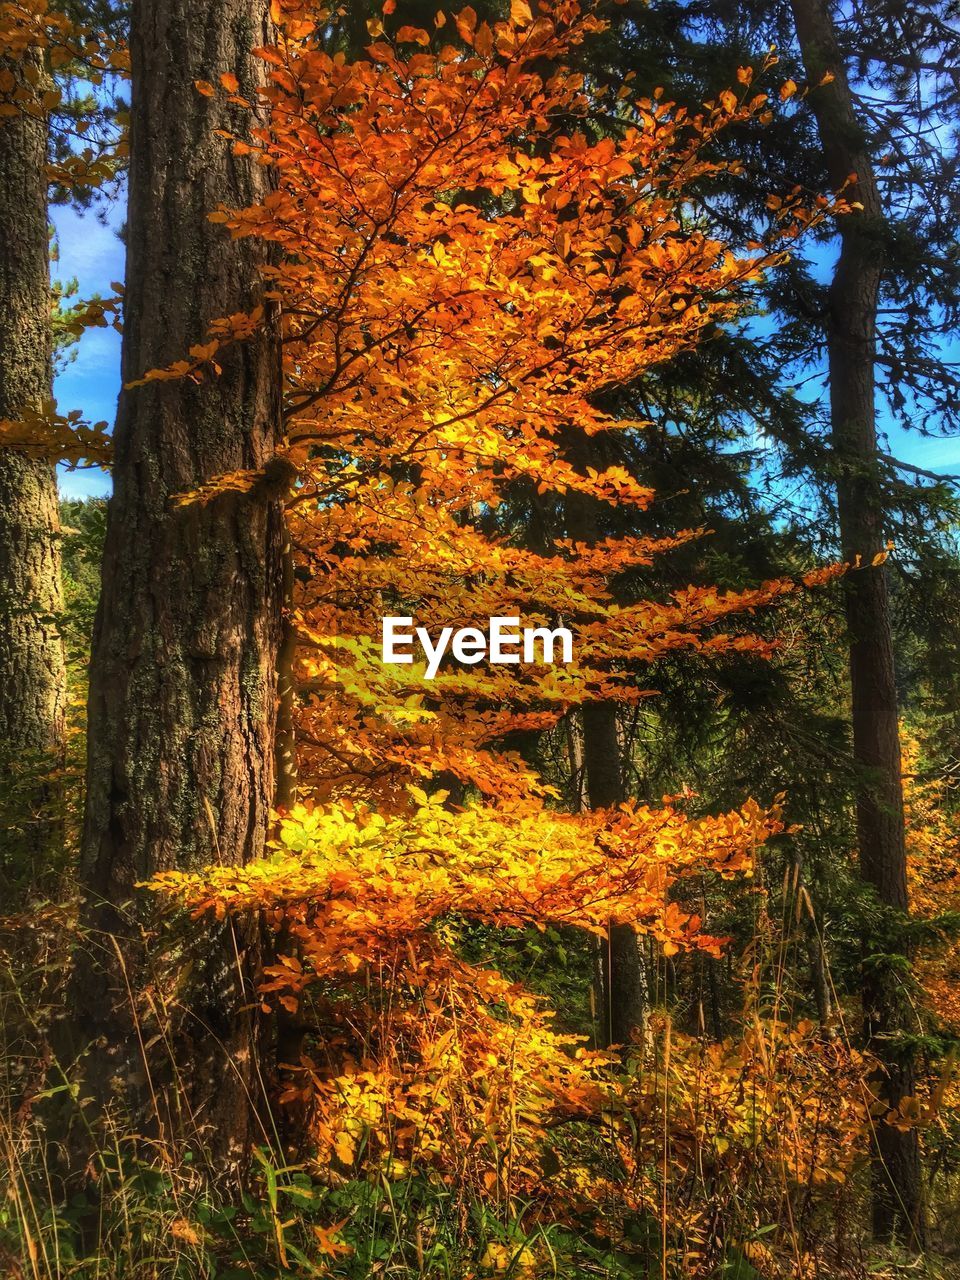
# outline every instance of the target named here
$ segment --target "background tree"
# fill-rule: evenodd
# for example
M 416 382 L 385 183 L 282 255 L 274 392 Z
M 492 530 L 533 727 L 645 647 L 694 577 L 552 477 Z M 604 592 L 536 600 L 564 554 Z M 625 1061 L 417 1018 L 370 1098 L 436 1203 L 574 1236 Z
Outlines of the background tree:
M 854 174 L 858 209 L 840 224 L 840 251 L 829 290 L 826 318 L 832 448 L 840 541 L 845 557 L 870 562 L 885 549 L 886 526 L 878 453 L 875 379 L 877 314 L 883 270 L 884 212 L 862 121 L 858 119 L 828 6 L 817 0 L 792 0 L 797 36 L 812 91 L 810 101 L 817 121 L 827 173 L 834 189 L 841 189 Z M 898 703 L 886 566 L 882 562 L 849 577 L 845 585 L 854 759 L 858 771 L 857 834 L 861 873 L 883 906 L 905 914 L 909 910 Z M 876 1132 L 874 1230 L 883 1239 L 899 1229 L 919 1243 L 923 1234 L 922 1187 L 917 1132 L 881 1122 Z M 867 1043 L 883 1045 L 906 1031 L 912 1020 L 908 999 L 896 973 L 868 958 L 865 964 L 864 1005 Z M 894 1113 L 915 1088 L 913 1072 L 899 1042 L 887 1055 L 880 1096 Z
M 0 789 L 3 793 L 4 823 L 22 827 L 18 840 L 8 831 L 0 834 L 5 854 L 18 849 L 42 861 L 56 831 L 56 806 L 44 774 L 54 769 L 62 744 L 65 708 L 65 665 L 59 618 L 62 602 L 57 484 L 52 464 L 0 448 Z M 21 57 L 4 56 L 0 62 L 0 80 L 5 113 L 0 122 L 0 419 L 19 420 L 26 412 L 41 413 L 51 396 L 52 327 L 49 263 L 46 78 L 41 50 L 28 48 Z
M 629 1045 L 633 1039 L 644 1039 L 650 1000 L 649 981 L 640 938 L 630 925 L 611 921 L 606 938 L 598 939 L 596 990 L 600 1044 Z M 579 766 L 582 770 L 582 793 L 590 809 L 614 809 L 628 797 L 624 781 L 624 762 L 616 700 L 585 701 L 576 714 L 580 723 L 573 728 L 580 736 Z M 601 518 L 597 505 L 585 496 L 574 492 L 565 497 L 566 533 L 575 542 L 589 548 L 602 540 L 598 528 Z M 581 467 L 585 473 L 584 455 L 599 469 L 603 444 L 578 441 Z
M 755 637 L 732 634 L 731 616 L 791 593 L 794 583 L 773 581 L 745 594 L 695 586 L 621 604 L 610 583 L 696 537 L 694 529 L 650 539 L 627 530 L 653 496 L 602 452 L 631 425 L 605 411 L 605 392 L 664 362 L 736 314 L 742 285 L 778 253 L 780 239 L 744 259 L 682 216 L 687 184 L 712 171 L 708 139 L 765 103 L 728 94 L 689 119 L 648 97 L 625 105 L 618 133 L 595 141 L 565 123 L 590 111 L 577 75 L 540 73 L 597 26 L 565 5 L 538 20 L 520 3 L 507 21 L 485 24 L 468 8 L 432 53 L 430 34 L 402 23 L 392 36 L 374 19 L 370 50 L 354 61 L 328 56 L 324 25 L 295 8 L 284 41 L 270 51 L 269 119 L 253 140 L 278 167 L 278 187 L 263 204 L 220 214 L 238 238 L 261 237 L 284 248 L 270 275 L 284 303 L 289 456 L 299 469 L 288 513 L 299 573 L 301 804 L 285 817 L 273 857 L 249 868 L 162 874 L 155 883 L 198 912 L 261 916 L 282 949 L 260 990 L 300 1026 L 282 1100 L 307 1119 L 308 1150 L 335 1181 L 391 1177 L 401 1243 L 432 1188 L 450 1184 L 474 1227 L 477 1187 L 504 1198 L 487 1210 L 516 1231 L 565 1200 L 566 1177 L 545 1178 L 555 1129 L 590 1119 L 576 1148 L 582 1198 L 644 1220 L 658 1131 L 645 1110 L 667 1080 L 645 1070 L 643 1055 L 560 1054 L 548 1017 L 533 1018 L 521 985 L 464 962 L 458 946 L 462 925 L 617 930 L 657 938 L 668 956 L 714 946 L 679 881 L 701 870 L 735 871 L 759 835 L 779 832 L 778 817 L 755 808 L 687 823 L 668 803 L 625 806 L 617 716 L 638 702 L 637 675 L 671 653 L 769 652 Z M 414 614 L 436 634 L 501 613 L 546 626 L 564 619 L 579 638 L 571 667 L 445 663 L 438 672 L 381 662 L 377 635 L 384 613 Z M 577 706 L 585 710 L 589 813 L 557 813 L 552 787 L 515 748 L 519 734 L 555 729 Z M 489 513 L 524 496 L 566 516 L 565 527 L 507 537 Z M 644 992 L 627 1001 L 621 965 L 610 989 L 621 1042 L 644 1025 Z M 220 477 L 192 497 L 206 506 L 257 487 L 259 475 Z M 604 1107 L 637 1141 L 613 1139 L 609 1183 L 603 1183 Z M 621 1065 L 624 1085 L 590 1087 L 595 1065 Z M 672 1205 L 663 1209 L 664 1250 L 687 1229 Z M 154 374 L 159 379 L 199 370 L 220 348 Z M 811 216 L 802 208 L 778 230 L 786 238 Z M 632 1093 L 636 1080 L 656 1081 L 643 1103 Z M 423 780 L 443 781 L 443 791 L 427 796 Z
M 845 777 L 837 773 L 835 756 L 814 747 L 828 727 L 825 719 L 799 721 L 782 705 L 775 734 L 810 761 L 801 775 L 827 780 L 836 853 L 843 857 L 843 791 L 855 811 L 862 877 L 873 898 L 854 897 L 867 928 L 862 975 L 869 1038 L 889 1023 L 877 1040 L 889 1062 L 888 1102 L 911 1096 L 911 1039 L 903 1025 L 909 994 L 901 959 L 909 950 L 897 714 L 909 678 L 895 682 L 892 649 L 914 650 L 916 632 L 928 633 L 933 609 L 941 652 L 951 646 L 957 622 L 935 603 L 941 593 L 915 592 L 921 563 L 925 584 L 934 562 L 945 570 L 941 531 L 953 504 L 936 478 L 896 462 L 881 440 L 885 423 L 933 433 L 956 428 L 956 374 L 948 339 L 956 324 L 956 258 L 950 211 L 955 209 L 957 84 L 947 69 L 956 63 L 956 30 L 948 8 L 935 2 L 893 7 L 879 1 L 862 5 L 627 6 L 614 17 L 618 36 L 590 52 L 591 69 L 605 85 L 632 71 L 666 81 L 670 95 L 691 104 L 717 89 L 760 48 L 777 47 L 787 111 L 766 128 L 728 139 L 744 162 L 741 171 L 705 185 L 700 197 L 736 240 L 764 225 L 768 214 L 761 191 L 774 175 L 818 189 L 835 188 L 857 174 L 854 191 L 866 208 L 842 222 L 819 250 L 804 246 L 756 294 L 778 323 L 747 326 L 731 346 L 703 347 L 700 385 L 709 385 L 717 428 L 732 409 L 746 455 L 757 422 L 766 448 L 752 454 L 752 496 L 812 543 L 869 560 L 890 537 L 896 541 L 896 559 L 844 584 L 852 698 Z M 898 1172 L 898 1190 L 879 1172 L 875 1226 L 884 1234 L 917 1215 L 919 1190 L 915 1132 L 880 1126 L 889 1170 Z M 847 876 L 822 839 L 812 855 L 819 871 L 814 893 L 831 896 Z M 829 371 L 830 393 L 814 400 L 805 381 Z M 796 810 L 805 820 L 825 814 L 822 800 L 807 798 Z M 831 285 L 824 285 L 824 256 L 840 251 Z M 746 686 L 758 712 L 758 686 Z M 889 577 L 896 584 L 893 602 L 886 597 Z M 803 504 L 824 520 L 811 523 Z

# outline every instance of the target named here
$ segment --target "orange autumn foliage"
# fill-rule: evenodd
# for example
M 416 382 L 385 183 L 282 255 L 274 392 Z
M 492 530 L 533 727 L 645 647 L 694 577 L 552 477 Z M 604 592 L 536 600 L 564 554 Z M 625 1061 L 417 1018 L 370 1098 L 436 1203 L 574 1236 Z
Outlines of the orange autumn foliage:
M 769 242 L 740 256 L 708 232 L 696 209 L 696 184 L 717 170 L 709 146 L 718 131 L 766 112 L 764 94 L 726 92 L 692 117 L 656 96 L 612 103 L 609 135 L 587 137 L 587 89 L 564 59 L 602 23 L 567 0 L 488 25 L 467 8 L 427 32 L 372 23 L 372 45 L 356 62 L 327 50 L 326 13 L 300 2 L 275 5 L 279 42 L 260 53 L 271 68 L 253 144 L 277 181 L 263 205 L 214 213 L 234 237 L 258 236 L 273 247 L 263 308 L 223 319 L 174 367 L 144 372 L 144 379 L 216 376 L 218 352 L 262 325 L 279 323 L 284 355 L 288 521 L 296 583 L 286 619 L 294 637 L 301 803 L 286 809 L 270 857 L 245 867 L 160 875 L 152 886 L 199 916 L 261 915 L 279 943 L 261 989 L 266 1008 L 311 1021 L 283 1075 L 282 1099 L 307 1121 L 315 1168 L 331 1181 L 419 1173 L 513 1213 L 577 1215 L 586 1197 L 634 1212 L 657 1205 L 658 1140 L 646 1121 L 676 1091 L 678 1188 L 692 1177 L 689 1152 L 705 1142 L 720 1165 L 735 1133 L 738 1153 L 766 1140 L 783 1180 L 806 1185 L 814 1165 L 841 1175 L 859 1124 L 838 1106 L 832 1163 L 801 1112 L 789 1150 L 779 1144 L 773 1083 L 743 1101 L 720 1086 L 735 1059 L 757 1081 L 779 1070 L 766 1036 L 709 1053 L 693 1042 L 673 1042 L 688 1067 L 641 1072 L 561 1031 L 543 1000 L 496 972 L 467 963 L 456 944 L 463 921 L 505 930 L 556 927 L 603 935 L 611 921 L 627 923 L 672 953 L 717 951 L 722 942 L 672 895 L 686 878 L 749 874 L 756 849 L 782 828 L 778 806 L 694 818 L 679 800 L 582 815 L 558 813 L 554 788 L 502 740 L 516 730 L 548 729 L 585 701 L 647 697 L 642 673 L 666 653 L 770 649 L 727 621 L 773 603 L 802 584 L 777 580 L 740 593 L 690 587 L 662 600 L 621 603 L 611 587 L 617 576 L 705 531 L 576 543 L 545 519 L 540 538 L 523 538 L 501 517 L 517 495 L 537 513 L 577 499 L 643 509 L 654 496 L 622 467 L 589 465 L 594 438 L 643 428 L 602 407 L 612 391 L 692 346 L 739 313 L 747 284 L 783 253 L 785 242 L 838 206 L 779 199 Z M 433 629 L 510 614 L 526 626 L 569 625 L 576 635 L 575 662 L 555 669 L 447 665 L 429 682 L 421 666 L 385 667 L 378 652 L 381 616 L 415 614 Z M 805 1032 L 785 1055 L 826 1093 L 853 1061 Z M 710 1252 L 707 1225 L 678 1191 L 668 1226 L 688 1235 L 692 1268 Z M 218 502 L 226 491 L 256 492 L 264 474 L 221 476 L 183 501 Z M 714 1093 L 715 1120 L 706 1116 L 687 1088 L 692 1063 Z M 555 1169 L 554 1133 L 570 1127 L 580 1154 Z M 196 89 L 250 108 L 231 77 Z
M 544 728 L 586 698 L 636 699 L 635 669 L 679 648 L 767 650 L 757 638 L 718 630 L 721 619 L 772 602 L 797 584 L 776 581 L 742 594 L 690 588 L 670 600 L 621 606 L 609 594 L 612 577 L 704 532 L 691 529 L 661 540 L 626 538 L 586 547 L 546 529 L 539 548 L 520 547 L 498 528 L 498 508 L 519 489 L 536 508 L 577 496 L 642 509 L 653 497 L 622 468 L 577 465 L 575 453 L 595 435 L 643 428 L 602 410 L 603 396 L 688 347 L 743 307 L 742 291 L 802 228 L 827 216 L 828 202 L 779 201 L 769 244 L 740 257 L 704 229 L 691 204 L 697 183 L 718 169 L 708 149 L 718 131 L 766 112 L 765 94 L 727 92 L 693 118 L 659 98 L 617 99 L 617 128 L 594 142 L 576 124 L 588 108 L 582 77 L 563 69 L 563 58 L 601 24 L 595 15 L 565 4 L 488 26 L 467 9 L 441 28 L 435 53 L 428 33 L 405 28 L 389 40 L 375 21 L 367 56 L 354 62 L 326 51 L 322 10 L 284 4 L 282 39 L 262 54 L 271 70 L 263 99 L 270 125 L 253 130 L 262 161 L 276 170 L 277 188 L 261 206 L 215 213 L 236 237 L 257 236 L 275 247 L 264 308 L 223 319 L 184 360 L 145 379 L 214 375 L 223 344 L 242 340 L 276 306 L 282 319 L 288 435 L 283 457 L 295 473 L 287 517 L 301 582 L 289 618 L 299 637 L 300 773 L 320 794 L 405 800 L 405 782 L 447 771 L 493 798 L 542 793 L 540 783 L 522 763 L 490 749 L 511 728 Z M 530 626 L 566 622 L 578 632 L 576 664 L 550 671 L 445 668 L 429 692 L 418 669 L 384 668 L 379 659 L 381 615 L 410 609 L 440 628 L 507 614 Z M 189 501 L 255 488 L 264 477 L 243 473 L 217 478 Z M 229 82 L 220 88 L 239 107 L 245 101 Z
M 908 877 L 912 910 L 921 917 L 933 918 L 960 912 L 960 826 L 949 802 L 948 786 L 942 778 L 919 779 L 921 747 L 913 735 L 905 733 L 903 738 L 904 770 L 904 794 L 907 824 Z M 916 964 L 917 977 L 937 1017 L 950 1032 L 960 1032 L 960 943 L 945 937 L 940 945 L 926 947 Z
M 70 17 L 47 0 L 3 0 L 0 4 L 0 58 L 9 62 L 0 73 L 0 118 L 13 116 L 18 112 L 39 116 L 56 109 L 62 101 L 61 91 L 52 83 L 44 83 L 43 71 L 28 75 L 26 85 L 19 81 L 13 69 L 18 64 L 37 63 L 36 54 L 42 54 L 46 64 L 44 70 L 50 75 L 69 69 L 96 87 L 110 74 L 125 74 L 129 69 L 129 54 L 125 47 L 96 26 Z M 51 170 L 51 179 L 88 183 L 93 179 L 81 167 L 95 159 L 93 153 L 88 156 L 80 154 L 67 171 Z M 29 90 L 41 86 L 44 94 L 38 99 Z M 105 170 L 99 177 L 109 176 Z
M 933 937 L 920 947 L 912 965 L 921 1013 L 932 1015 L 933 1029 L 951 1039 L 960 1033 L 960 941 L 957 936 L 960 919 L 960 825 L 952 799 L 950 782 L 943 777 L 922 777 L 922 747 L 916 735 L 903 730 L 904 788 L 908 865 L 908 882 L 912 912 L 918 917 L 937 922 Z M 935 1141 L 938 1130 L 955 1131 L 960 1121 L 960 1085 L 956 1049 L 951 1047 L 921 1084 L 918 1099 L 907 1099 L 906 1121 L 920 1124 L 923 1141 L 928 1145 Z
M 672 807 L 572 817 L 547 811 L 523 817 L 478 805 L 451 812 L 442 793 L 414 796 L 416 810 L 389 818 L 363 809 L 299 807 L 283 821 L 272 856 L 248 867 L 162 875 L 152 885 L 201 916 L 256 913 L 285 941 L 283 955 L 265 971 L 263 998 L 313 1022 L 313 1045 L 286 1069 L 281 1102 L 309 1123 L 312 1169 L 333 1188 L 362 1177 L 398 1185 L 412 1176 L 495 1208 L 507 1223 L 521 1215 L 525 1230 L 558 1219 L 588 1231 L 616 1234 L 631 1217 L 666 1213 L 672 1243 L 692 1275 L 716 1262 L 711 1224 L 730 1185 L 759 1179 L 766 1214 L 784 1197 L 810 1205 L 843 1183 L 863 1148 L 870 1095 L 862 1086 L 869 1064 L 837 1039 L 823 1039 L 812 1023 L 791 1027 L 768 1015 L 754 1018 L 743 1035 L 714 1045 L 674 1032 L 666 1020 L 653 1027 L 651 1044 L 635 1046 L 624 1065 L 619 1053 L 589 1049 L 586 1037 L 566 1032 L 541 996 L 458 955 L 458 934 L 465 919 L 513 930 L 525 924 L 602 931 L 610 919 L 628 921 L 661 941 L 668 955 L 688 946 L 715 953 L 720 940 L 704 935 L 700 920 L 671 903 L 669 889 L 680 879 L 710 871 L 731 877 L 749 871 L 751 849 L 780 828 L 776 817 L 748 804 L 741 814 L 693 821 Z

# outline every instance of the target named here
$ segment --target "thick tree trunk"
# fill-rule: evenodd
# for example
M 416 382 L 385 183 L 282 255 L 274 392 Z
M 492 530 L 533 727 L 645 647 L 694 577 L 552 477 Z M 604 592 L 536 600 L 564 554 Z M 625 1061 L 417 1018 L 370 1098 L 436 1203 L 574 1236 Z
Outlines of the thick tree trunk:
M 824 0 L 791 0 L 798 38 L 812 91 L 810 96 L 831 182 L 839 188 L 852 172 L 858 176 L 852 195 L 864 208 L 840 219 L 841 249 L 830 291 L 828 344 L 832 438 L 842 550 L 847 560 L 859 556 L 867 567 L 886 542 L 876 431 L 874 374 L 878 299 L 882 273 L 884 213 L 874 171 L 839 50 L 830 11 Z M 881 564 L 848 575 L 845 581 L 854 749 L 860 780 L 857 801 L 857 829 L 861 874 L 885 906 L 904 912 L 908 908 L 904 821 L 897 699 L 886 573 Z M 920 1244 L 923 1232 L 922 1188 L 917 1132 L 901 1132 L 880 1120 L 875 1143 L 874 1231 L 880 1239 L 899 1233 Z M 883 1047 L 903 1029 L 909 1012 L 896 974 L 870 969 L 865 976 L 863 999 L 868 1044 L 885 1061 L 886 1077 L 880 1083 L 883 1100 L 891 1109 L 913 1091 L 912 1069 Z M 835 77 L 830 84 L 819 85 L 827 71 Z
M 5 810 L 0 820 L 17 828 L 13 832 L 0 830 L 0 849 L 25 850 L 28 856 L 41 856 L 60 826 L 50 809 L 49 786 L 36 776 L 55 760 L 63 741 L 65 694 L 64 652 L 59 627 L 62 597 L 57 486 L 53 467 L 11 451 L 0 451 L 0 788 Z M 23 111 L 0 122 L 0 418 L 17 420 L 26 409 L 39 410 L 51 394 L 51 310 L 46 166 L 47 121 L 41 111 L 35 116 Z M 0 62 L 38 104 L 40 94 L 23 75 L 27 63 Z M 13 808 L 23 806 L 23 812 L 6 812 L 8 800 Z M 18 772 L 27 785 L 16 786 Z
M 223 352 L 221 376 L 151 383 L 121 392 L 115 437 L 116 459 L 91 673 L 87 804 L 81 874 L 93 944 L 79 965 L 76 989 L 78 1033 L 89 1042 L 87 1081 L 101 1099 L 110 1093 L 117 1069 L 133 1084 L 131 1104 L 149 1102 L 155 1124 L 173 1138 L 190 1138 L 214 1153 L 221 1169 L 248 1146 L 257 1084 L 248 976 L 257 939 L 205 927 L 196 967 L 166 1012 L 172 1019 L 162 1049 L 137 1064 L 137 1046 L 160 1029 L 137 1026 L 151 958 L 140 928 L 145 907 L 130 908 L 137 884 L 160 870 L 246 862 L 263 851 L 274 793 L 278 655 L 283 597 L 281 504 L 275 490 L 179 506 L 174 498 L 223 473 L 263 467 L 274 454 L 280 428 L 278 346 L 265 334 Z M 263 67 L 250 51 L 269 40 L 267 0 L 134 0 L 131 27 L 132 81 L 131 157 L 123 372 L 125 383 L 185 356 L 214 319 L 256 306 L 261 296 L 261 251 L 253 240 L 234 242 L 206 217 L 222 202 L 233 207 L 257 201 L 265 194 L 265 171 L 248 157 L 235 157 L 217 129 L 244 130 L 250 115 L 199 94 L 193 83 L 231 73 L 252 98 Z

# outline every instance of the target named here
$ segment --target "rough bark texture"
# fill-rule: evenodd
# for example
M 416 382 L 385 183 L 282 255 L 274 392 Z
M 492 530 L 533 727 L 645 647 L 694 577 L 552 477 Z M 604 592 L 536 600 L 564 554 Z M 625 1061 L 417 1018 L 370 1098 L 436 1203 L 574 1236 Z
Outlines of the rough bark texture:
M 138 934 L 144 908 L 127 909 L 137 884 L 162 869 L 243 863 L 263 852 L 273 794 L 277 656 L 282 614 L 282 512 L 276 489 L 183 506 L 172 499 L 225 472 L 263 467 L 272 457 L 280 427 L 277 341 L 268 333 L 223 352 L 221 377 L 155 382 L 121 393 L 100 605 L 93 643 L 89 721 L 88 791 L 81 873 L 96 950 L 81 958 L 77 986 L 79 1032 L 92 1046 L 87 1077 L 101 1098 L 110 1093 L 117 1070 L 174 1137 L 197 1136 L 222 1166 L 247 1146 L 257 1085 L 249 1015 L 240 1011 L 250 998 L 248 975 L 256 939 L 204 928 L 200 962 L 170 1010 L 174 1021 L 163 1054 L 136 1067 L 135 996 L 146 986 L 150 954 Z M 220 204 L 243 205 L 263 198 L 266 172 L 248 157 L 234 157 L 216 129 L 245 129 L 250 116 L 198 93 L 193 82 L 232 73 L 252 98 L 263 68 L 250 51 L 270 39 L 266 0 L 134 0 L 131 27 L 132 81 L 131 157 L 123 373 L 125 383 L 184 356 L 213 319 L 253 307 L 259 301 L 261 251 L 253 241 L 234 242 L 206 216 Z M 117 935 L 118 951 L 104 934 Z
M 792 0 L 795 25 L 809 81 L 817 86 L 827 71 L 834 75 L 832 83 L 815 88 L 810 95 L 831 183 L 839 188 L 852 172 L 858 176 L 852 195 L 864 208 L 840 220 L 841 249 L 829 295 L 828 342 L 832 438 L 841 543 L 845 559 L 860 557 L 867 566 L 886 543 L 875 418 L 876 317 L 883 264 L 884 213 L 874 171 L 839 50 L 829 7 L 823 0 Z M 908 904 L 898 711 L 886 572 L 881 565 L 847 575 L 845 582 L 855 762 L 861 780 L 856 801 L 860 872 L 885 906 L 905 912 Z M 921 1177 L 917 1135 L 881 1123 L 877 1129 L 875 1160 L 874 1229 L 880 1239 L 899 1233 L 919 1242 L 923 1229 Z M 886 1060 L 887 1078 L 879 1082 L 885 1102 L 894 1107 L 913 1090 L 912 1070 L 883 1046 L 905 1028 L 908 1010 L 896 973 L 869 969 L 863 991 L 866 1032 L 871 1048 Z
M 39 766 L 62 746 L 65 697 L 65 667 L 59 620 L 62 604 L 58 501 L 54 468 L 11 451 L 0 451 L 0 790 L 8 800 L 15 772 Z M 17 420 L 26 408 L 39 410 L 51 392 L 51 342 L 46 161 L 47 124 L 44 116 L 23 113 L 0 121 L 0 418 Z M 27 812 L 5 817 L 24 829 L 26 847 L 38 853 L 47 845 L 51 833 L 48 788 L 41 782 L 16 791 Z M 0 65 L 13 72 L 24 87 L 23 67 L 7 62 Z

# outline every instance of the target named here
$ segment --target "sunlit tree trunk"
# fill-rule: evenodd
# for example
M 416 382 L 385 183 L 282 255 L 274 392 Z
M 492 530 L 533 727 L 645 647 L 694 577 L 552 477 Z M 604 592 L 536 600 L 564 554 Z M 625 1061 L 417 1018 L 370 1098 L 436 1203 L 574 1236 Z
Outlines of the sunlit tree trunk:
M 110 1094 L 117 1070 L 165 1133 L 197 1139 L 226 1168 L 250 1143 L 257 1083 L 249 982 L 256 937 L 206 930 L 184 988 L 167 1006 L 167 1039 L 141 1063 L 129 1063 L 157 1028 L 134 1025 L 152 1012 L 140 1002 L 151 960 L 140 931 L 144 908 L 135 886 L 157 871 L 212 863 L 241 864 L 263 852 L 275 783 L 276 671 L 283 602 L 283 524 L 279 491 L 266 483 L 247 496 L 225 495 L 203 504 L 177 505 L 175 498 L 224 473 L 265 467 L 274 453 L 280 427 L 278 346 L 266 333 L 220 353 L 221 376 L 150 383 L 121 393 L 100 605 L 93 643 L 89 721 L 88 793 L 81 874 L 90 942 L 75 982 L 78 1033 L 89 1042 L 87 1079 L 100 1097 Z M 237 76 L 241 93 L 253 98 L 264 69 L 251 50 L 270 40 L 266 0 L 134 0 L 131 17 L 132 113 L 123 375 L 126 382 L 183 357 L 216 318 L 252 308 L 261 300 L 261 249 L 251 240 L 233 241 L 207 217 L 221 202 L 233 207 L 259 201 L 265 194 L 265 171 L 248 156 L 236 156 L 217 131 L 248 129 L 251 115 L 198 92 L 194 81 Z
M 55 472 L 51 466 L 11 451 L 0 451 L 0 795 L 3 807 L 0 822 L 15 829 L 0 832 L 0 849 L 19 850 L 32 860 L 44 856 L 59 827 L 51 807 L 50 785 L 41 776 L 55 761 L 63 743 L 65 692 L 64 652 L 59 627 L 62 597 L 58 502 Z M 30 60 L 0 63 L 27 96 L 16 115 L 0 120 L 0 418 L 16 420 L 27 410 L 39 410 L 51 392 L 51 308 L 46 164 L 47 122 L 39 104 L 43 85 L 41 63 Z M 40 79 L 34 86 L 24 73 L 30 68 Z M 18 773 L 26 785 L 15 785 Z
M 829 293 L 828 346 L 832 440 L 841 542 L 845 558 L 860 557 L 867 567 L 886 542 L 876 428 L 875 392 L 876 320 L 883 265 L 884 212 L 869 152 L 839 50 L 830 10 L 823 0 L 791 0 L 798 38 L 812 90 L 809 101 L 815 113 L 830 181 L 839 188 L 852 173 L 858 177 L 852 195 L 864 208 L 839 220 L 841 247 Z M 854 749 L 858 769 L 857 828 L 861 874 L 885 907 L 906 912 L 908 903 L 898 710 L 886 572 L 880 564 L 848 575 L 845 581 Z M 881 1239 L 898 1233 L 919 1243 L 924 1232 L 918 1135 L 880 1122 L 877 1129 L 874 1157 L 874 1233 Z M 863 999 L 868 1044 L 884 1061 L 886 1073 L 878 1083 L 884 1103 L 891 1109 L 914 1090 L 912 1067 L 886 1046 L 905 1029 L 910 1009 L 896 972 L 871 966 L 865 972 Z M 821 85 L 826 72 L 834 79 Z

